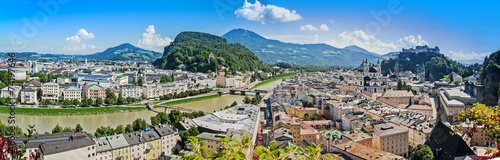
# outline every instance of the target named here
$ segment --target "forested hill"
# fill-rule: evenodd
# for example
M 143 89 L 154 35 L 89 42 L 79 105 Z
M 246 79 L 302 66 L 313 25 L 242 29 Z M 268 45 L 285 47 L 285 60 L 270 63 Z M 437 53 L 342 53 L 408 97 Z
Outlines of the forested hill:
M 226 39 L 221 37 L 205 33 L 197 32 L 183 32 L 178 34 L 173 43 L 165 48 L 163 57 L 158 59 L 153 64 L 161 68 L 170 69 L 184 68 L 184 69 L 195 72 L 204 72 L 220 70 L 224 68 L 233 71 L 251 71 L 258 70 L 263 65 L 257 56 L 256 56 L 244 46 L 238 43 L 227 43 Z
M 454 72 L 460 75 L 464 78 L 471 76 L 476 71 L 480 71 L 481 65 L 477 63 L 466 66 L 462 64 L 443 55 L 443 57 L 425 57 L 425 55 L 417 55 L 407 59 L 399 59 L 398 61 L 399 71 L 411 71 L 414 73 L 420 73 L 422 67 L 418 67 L 423 64 L 425 68 L 425 74 L 426 79 L 432 81 L 436 81 Z M 396 59 L 389 58 L 382 61 L 381 66 L 382 71 L 387 71 L 389 70 L 394 71 Z

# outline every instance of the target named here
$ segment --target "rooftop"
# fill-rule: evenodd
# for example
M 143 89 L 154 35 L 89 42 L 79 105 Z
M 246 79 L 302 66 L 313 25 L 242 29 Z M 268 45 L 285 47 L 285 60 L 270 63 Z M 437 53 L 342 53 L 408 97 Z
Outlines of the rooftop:
M 403 90 L 389 90 L 385 92 L 382 96 L 387 98 L 392 97 L 412 97 L 414 96 L 412 92 L 411 91 Z
M 383 123 L 375 125 L 374 126 L 374 130 L 373 134 L 378 136 L 381 137 L 398 134 L 404 133 L 408 133 L 408 130 L 402 127 L 400 127 L 394 124 L 390 123 Z
M 238 129 L 245 130 L 251 133 L 254 133 L 255 128 L 259 114 L 259 107 L 255 105 L 247 104 L 240 104 L 233 107 L 201 117 L 192 120 L 198 125 L 198 126 L 219 132 L 227 132 L 228 129 Z
M 334 146 L 334 147 L 363 159 L 369 159 L 386 160 L 403 159 L 403 157 L 387 152 L 380 150 L 367 146 L 354 142 L 348 142 L 346 143 L 342 143 Z

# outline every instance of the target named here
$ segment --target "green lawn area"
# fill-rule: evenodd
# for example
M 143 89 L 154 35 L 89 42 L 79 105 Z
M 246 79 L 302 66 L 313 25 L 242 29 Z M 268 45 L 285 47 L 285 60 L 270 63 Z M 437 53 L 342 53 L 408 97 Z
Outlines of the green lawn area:
M 161 104 L 163 105 L 175 105 L 185 103 L 197 101 L 208 99 L 219 97 L 221 96 L 219 94 L 215 94 L 213 95 L 206 96 L 191 98 L 185 99 L 172 101 L 164 103 Z
M 253 89 L 259 86 L 264 85 L 271 82 L 281 79 L 293 76 L 296 74 L 294 73 L 292 74 L 290 74 L 281 76 L 271 79 L 265 80 L 256 84 L 256 85 L 251 88 L 252 89 Z
M 134 111 L 145 110 L 148 108 L 144 107 L 120 107 L 114 106 L 110 107 L 106 107 L 102 107 L 80 108 L 26 108 L 16 107 L 15 112 L 17 113 L 15 114 L 34 115 L 89 115 L 93 114 L 114 113 L 124 111 Z M 0 106 L 0 113 L 4 113 L 9 114 L 10 112 L 10 107 L 2 106 Z

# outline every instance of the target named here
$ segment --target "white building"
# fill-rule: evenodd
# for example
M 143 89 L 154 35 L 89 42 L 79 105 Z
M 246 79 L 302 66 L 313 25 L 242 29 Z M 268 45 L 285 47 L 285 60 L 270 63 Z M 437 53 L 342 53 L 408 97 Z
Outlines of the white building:
M 1 90 L 1 97 L 4 97 L 9 98 L 13 101 L 17 100 L 18 96 L 19 91 L 20 93 L 21 87 L 22 86 L 8 86 L 2 89 Z
M 143 97 L 146 99 L 155 98 L 159 98 L 157 97 L 165 95 L 170 94 L 179 93 L 187 91 L 187 85 L 184 83 L 155 83 L 157 84 L 147 85 L 143 86 Z
M 72 87 L 68 87 L 63 90 L 63 96 L 64 100 L 72 100 L 76 99 L 80 101 L 81 101 L 82 93 L 82 92 L 79 87 L 70 86 Z
M 29 103 L 36 104 L 38 103 L 37 98 L 36 90 L 35 90 L 31 88 L 25 88 L 21 90 L 21 103 Z
M 130 97 L 137 99 L 139 99 L 141 96 L 142 92 L 141 87 L 134 85 L 120 85 L 120 95 L 125 98 Z
M 59 88 L 59 83 L 49 82 L 47 83 L 42 84 L 42 91 L 43 95 L 42 96 L 42 100 L 46 100 L 46 99 L 51 101 L 55 103 L 56 102 L 58 101 L 60 93 Z

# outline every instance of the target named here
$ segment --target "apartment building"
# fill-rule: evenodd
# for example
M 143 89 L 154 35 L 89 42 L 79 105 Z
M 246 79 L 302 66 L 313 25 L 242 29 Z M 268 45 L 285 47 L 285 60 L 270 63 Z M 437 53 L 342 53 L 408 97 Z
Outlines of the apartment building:
M 157 98 L 160 96 L 166 95 L 169 94 L 179 93 L 187 91 L 187 85 L 184 83 L 173 83 L 169 82 L 171 83 L 157 83 L 143 86 L 142 90 L 143 94 L 142 96 L 146 99 Z
M 4 97 L 9 98 L 14 102 L 16 101 L 18 97 L 18 93 L 20 92 L 21 88 L 21 86 L 15 86 L 11 85 L 1 89 L 1 97 Z
M 383 93 L 382 97 L 390 100 L 396 103 L 401 104 L 409 104 L 414 101 L 414 96 L 412 92 L 411 91 L 403 90 L 390 90 Z
M 64 100 L 71 100 L 78 99 L 76 100 L 81 101 L 82 97 L 82 92 L 79 87 L 69 86 L 71 87 L 64 88 L 63 92 L 63 96 Z
M 49 82 L 47 83 L 42 84 L 42 91 L 43 95 L 42 96 L 42 100 L 50 100 L 51 102 L 56 103 L 58 101 L 60 94 L 59 83 Z
M 37 91 L 30 88 L 24 88 L 26 89 L 22 89 L 21 92 L 20 97 L 21 95 L 21 101 L 19 102 L 23 103 L 27 103 L 38 104 L 37 96 L 36 92 Z
M 382 123 L 372 126 L 374 127 L 373 138 L 372 143 L 374 148 L 406 157 L 408 156 L 408 144 L 409 146 L 408 137 L 408 130 L 404 128 L 391 123 Z
M 120 85 L 119 92 L 121 96 L 125 98 L 130 97 L 137 99 L 139 99 L 141 96 L 142 92 L 141 87 L 134 85 Z
M 92 99 L 94 101 L 99 98 L 103 99 L 103 101 L 106 97 L 105 93 L 105 89 L 99 85 L 95 84 L 85 85 L 85 97 L 88 98 Z

